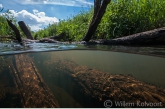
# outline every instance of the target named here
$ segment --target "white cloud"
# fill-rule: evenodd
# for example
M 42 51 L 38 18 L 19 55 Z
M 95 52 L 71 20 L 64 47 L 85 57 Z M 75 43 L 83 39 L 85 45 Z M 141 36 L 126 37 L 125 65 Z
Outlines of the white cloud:
M 23 4 L 48 4 L 61 5 L 70 6 L 83 7 L 81 6 L 85 7 L 93 5 L 93 0 L 20 0 L 19 2 Z
M 3 8 L 3 6 L 4 5 L 0 4 L 0 8 Z
M 10 10 L 10 12 L 12 12 L 14 16 L 15 16 L 18 21 L 24 21 L 26 24 L 30 26 L 33 31 L 36 31 L 42 28 L 43 27 L 47 26 L 49 24 L 56 23 L 60 21 L 55 17 L 50 17 L 46 16 L 45 12 L 39 12 L 39 11 L 35 9 L 34 8 L 33 13 L 31 13 L 25 10 L 23 10 L 19 12 L 13 11 L 15 10 Z
M 41 28 L 42 30 L 41 26 L 43 25 L 39 24 L 36 24 L 38 25 L 29 25 L 31 29 L 31 30 L 36 31 L 40 30 Z

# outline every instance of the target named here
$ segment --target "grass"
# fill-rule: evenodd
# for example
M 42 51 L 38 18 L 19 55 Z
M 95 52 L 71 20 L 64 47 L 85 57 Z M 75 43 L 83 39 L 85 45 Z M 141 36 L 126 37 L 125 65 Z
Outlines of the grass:
M 124 36 L 141 32 L 165 26 L 165 17 L 164 19 L 165 12 L 165 8 L 163 8 L 165 4 L 165 1 L 163 0 L 117 0 L 117 3 L 114 2 L 110 4 L 107 10 L 107 12 L 103 19 L 104 24 L 100 24 L 104 26 L 105 25 L 107 30 L 106 32 L 107 38 L 111 38 L 120 37 Z M 108 25 L 106 25 L 107 21 L 108 23 Z
M 91 12 L 87 12 L 83 11 L 78 14 L 79 15 L 73 16 L 73 17 L 66 20 L 61 20 L 58 24 L 54 24 L 50 25 L 46 28 L 43 30 L 41 30 L 35 33 L 35 37 L 41 38 L 49 36 L 53 36 L 57 35 L 61 33 L 65 33 L 66 34 L 65 38 L 69 40 L 72 40 L 77 41 L 81 39 L 85 34 L 88 28 L 92 14 Z

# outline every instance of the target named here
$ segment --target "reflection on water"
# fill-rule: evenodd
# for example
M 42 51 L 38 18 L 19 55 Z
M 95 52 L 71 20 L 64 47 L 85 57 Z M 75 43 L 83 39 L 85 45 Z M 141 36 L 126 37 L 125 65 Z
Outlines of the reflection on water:
M 143 55 L 124 53 L 106 51 L 92 50 L 69 50 L 67 51 L 45 52 L 32 53 L 18 54 L 12 55 L 0 56 L 0 107 L 106 107 L 104 101 L 111 100 L 113 104 L 112 107 L 165 107 L 165 72 L 164 74 L 165 68 L 165 58 Z M 116 105 L 116 103 L 121 101 L 123 105 Z M 126 105 L 125 102 L 133 104 Z M 149 103 L 144 106 L 144 102 Z M 157 103 L 154 106 L 153 103 Z

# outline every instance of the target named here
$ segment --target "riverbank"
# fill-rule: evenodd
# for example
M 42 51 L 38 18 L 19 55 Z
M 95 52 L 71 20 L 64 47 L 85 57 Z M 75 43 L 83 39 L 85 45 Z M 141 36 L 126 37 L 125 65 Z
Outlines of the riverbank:
M 165 27 L 161 28 L 160 28 L 148 31 L 135 34 L 132 35 L 119 38 L 111 39 L 104 39 L 92 40 L 88 42 L 84 41 L 76 42 L 66 41 L 68 42 L 62 42 L 59 40 L 66 40 L 64 35 L 66 34 L 63 34 L 59 36 L 61 37 L 57 36 L 53 36 L 45 38 L 43 38 L 39 40 L 33 40 L 27 39 L 23 39 L 24 42 L 30 42 L 47 43 L 56 43 L 73 44 L 89 44 L 87 45 L 93 44 L 97 44 L 114 45 L 126 45 L 133 46 L 138 45 L 136 46 L 153 45 L 165 45 Z

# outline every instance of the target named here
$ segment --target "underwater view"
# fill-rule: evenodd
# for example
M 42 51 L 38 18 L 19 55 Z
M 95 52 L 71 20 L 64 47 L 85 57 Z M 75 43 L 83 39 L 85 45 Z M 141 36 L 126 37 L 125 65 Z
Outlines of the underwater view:
M 0 108 L 165 108 L 165 7 L 165 0 L 1 0 L 0 3 Z
M 58 45 L 48 44 L 28 45 L 27 48 L 22 48 L 18 45 L 11 46 L 13 45 L 6 43 L 1 43 L 2 47 L 0 57 L 0 107 L 16 108 L 27 107 L 25 108 L 42 107 L 56 107 L 69 108 L 102 107 L 100 108 L 107 107 L 165 107 L 165 66 L 165 51 L 164 47 L 135 47 L 123 46 L 91 45 L 69 45 L 64 44 Z

